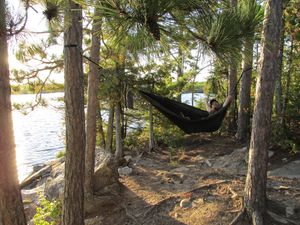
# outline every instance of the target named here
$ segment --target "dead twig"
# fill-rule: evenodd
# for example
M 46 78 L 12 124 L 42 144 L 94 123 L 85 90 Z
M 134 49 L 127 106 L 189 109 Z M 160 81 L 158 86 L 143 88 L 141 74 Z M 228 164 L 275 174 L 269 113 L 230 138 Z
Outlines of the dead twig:
M 243 208 L 240 212 L 234 219 L 230 224 L 231 225 L 236 225 L 242 221 L 247 215 L 245 207 L 243 207 Z

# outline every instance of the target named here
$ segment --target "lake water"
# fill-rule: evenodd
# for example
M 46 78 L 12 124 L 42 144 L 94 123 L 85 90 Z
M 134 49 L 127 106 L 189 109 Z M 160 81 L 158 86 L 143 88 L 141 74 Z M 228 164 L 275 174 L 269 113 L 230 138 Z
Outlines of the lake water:
M 21 182 L 32 170 L 33 166 L 45 163 L 47 161 L 55 158 L 58 151 L 64 149 L 64 110 L 60 109 L 65 105 L 62 101 L 57 101 L 57 97 L 63 97 L 63 93 L 51 93 L 49 94 L 43 94 L 43 98 L 48 103 L 47 107 L 38 106 L 32 111 L 25 115 L 18 111 L 14 110 L 13 115 L 14 131 L 16 147 L 17 164 L 19 179 Z M 34 101 L 36 95 L 12 95 L 12 103 L 22 103 Z
M 187 104 L 192 105 L 191 102 L 192 102 L 192 94 L 190 93 L 185 93 L 181 95 L 181 100 L 182 102 Z M 206 100 L 206 95 L 203 93 L 194 93 L 194 99 L 193 103 L 194 107 L 199 101 L 204 101 L 205 98 Z

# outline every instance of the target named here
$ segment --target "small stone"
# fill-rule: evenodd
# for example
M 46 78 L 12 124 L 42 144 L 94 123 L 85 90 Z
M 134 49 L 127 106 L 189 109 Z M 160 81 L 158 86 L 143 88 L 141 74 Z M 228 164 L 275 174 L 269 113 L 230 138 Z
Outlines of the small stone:
M 118 168 L 118 172 L 120 176 L 124 175 L 122 176 L 127 176 L 131 174 L 132 174 L 132 168 L 131 168 L 127 166 L 123 167 Z
M 184 172 L 188 172 L 190 169 L 186 167 L 181 167 L 171 170 L 174 172 L 180 172 L 178 173 L 182 172 L 180 173 Z
M 179 218 L 179 214 L 177 213 L 176 212 L 174 216 L 176 219 Z
M 192 201 L 191 203 L 190 199 L 184 199 L 180 201 L 180 207 L 183 208 L 190 208 L 192 205 Z
M 284 163 L 288 161 L 287 158 L 283 158 L 282 161 L 283 163 L 284 161 Z
M 193 201 L 195 204 L 204 204 L 204 199 L 203 198 L 199 198 Z
M 132 156 L 131 155 L 128 155 L 124 156 L 124 158 L 126 161 L 128 163 L 132 161 Z
M 206 158 L 205 162 L 210 168 L 212 165 L 212 163 L 207 159 Z
M 268 154 L 269 159 L 270 158 L 274 155 L 274 151 L 270 151 L 269 149 Z

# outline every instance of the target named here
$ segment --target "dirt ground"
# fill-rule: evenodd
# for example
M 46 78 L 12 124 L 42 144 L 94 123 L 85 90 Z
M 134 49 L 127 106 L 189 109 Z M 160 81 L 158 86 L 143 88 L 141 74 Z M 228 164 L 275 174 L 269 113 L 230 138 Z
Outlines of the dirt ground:
M 185 147 L 170 151 L 167 147 L 162 147 L 153 152 L 134 157 L 131 166 L 134 172 L 128 176 L 123 176 L 119 179 L 122 184 L 122 200 L 117 204 L 121 207 L 111 211 L 109 215 L 96 218 L 89 224 L 122 225 L 205 225 L 227 225 L 237 216 L 243 206 L 243 191 L 246 177 L 244 173 L 236 173 L 215 168 L 212 163 L 218 161 L 219 157 L 228 155 L 235 150 L 246 146 L 236 143 L 232 138 L 208 135 L 188 136 Z M 292 179 L 277 177 L 268 177 L 268 198 L 274 202 L 269 204 L 279 216 L 281 214 L 290 219 L 279 223 L 268 218 L 268 224 L 300 224 L 300 179 L 296 178 Z M 274 154 L 269 160 L 271 169 L 278 168 L 283 164 L 299 158 L 299 155 L 291 155 L 287 152 L 283 152 L 273 147 Z

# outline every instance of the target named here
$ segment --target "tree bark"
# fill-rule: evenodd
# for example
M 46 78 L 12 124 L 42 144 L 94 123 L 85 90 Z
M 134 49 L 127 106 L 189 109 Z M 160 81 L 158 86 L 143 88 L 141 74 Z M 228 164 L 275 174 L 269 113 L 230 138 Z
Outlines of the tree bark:
M 250 94 L 251 96 L 251 83 L 252 69 L 250 70 L 248 69 L 252 67 L 253 59 L 253 51 L 254 39 L 250 40 L 247 40 L 244 46 L 245 49 L 243 57 L 243 63 L 242 67 L 243 71 L 245 71 L 242 77 L 241 83 L 240 94 L 240 98 L 238 116 L 238 127 L 236 136 L 239 141 L 246 141 L 248 138 L 250 122 L 250 115 L 251 99 Z
M 262 48 L 260 62 L 260 72 L 256 86 L 256 96 L 254 108 L 254 114 L 253 118 L 251 139 L 249 153 L 249 161 L 245 189 L 245 203 L 247 212 L 251 219 L 253 224 L 265 224 L 264 217 L 266 213 L 266 194 L 267 172 L 268 157 L 267 155 L 268 143 L 270 138 L 271 128 L 271 124 L 272 104 L 276 79 L 275 74 L 279 66 L 278 55 L 280 48 L 280 34 L 282 11 L 282 0 L 267 0 L 265 6 L 265 15 L 262 39 Z
M 228 125 L 227 129 L 228 133 L 233 134 L 236 132 L 237 126 L 237 122 L 236 124 L 237 119 L 236 110 L 237 112 L 236 105 L 236 92 L 235 88 L 237 80 L 237 64 L 236 60 L 232 58 L 231 60 L 231 64 L 229 66 L 228 73 L 229 73 L 228 92 L 228 94 L 232 96 L 233 98 L 233 102 L 232 100 L 231 106 L 228 111 L 228 119 L 229 117 Z M 231 7 L 235 8 L 237 5 L 237 0 L 231 0 Z
M 228 133 L 233 134 L 235 133 L 237 128 L 237 125 L 236 120 L 237 122 L 236 113 L 236 92 L 235 88 L 237 80 L 237 66 L 235 61 L 234 59 L 229 67 L 229 73 L 228 94 L 232 96 L 233 98 L 233 102 L 232 100 L 231 106 L 228 111 L 228 119 L 229 117 L 228 125 L 227 129 Z
M 99 137 L 100 141 L 100 146 L 104 149 L 106 149 L 106 144 L 105 135 L 103 127 L 103 121 L 101 113 L 101 105 L 99 100 L 98 105 L 98 110 L 97 125 L 97 129 L 99 133 L 98 139 Z
M 116 146 L 115 157 L 118 161 L 123 155 L 122 134 L 121 117 L 121 102 L 118 102 L 116 105 L 116 111 L 115 115 L 116 119 L 115 123 L 116 129 Z
M 117 161 L 120 160 L 123 155 L 123 148 L 122 129 L 122 105 L 121 101 L 122 97 L 122 90 L 121 77 L 124 76 L 125 72 L 125 54 L 123 53 L 119 53 L 118 61 L 116 63 L 116 74 L 118 82 L 116 93 L 117 91 L 117 96 L 115 110 L 115 117 L 116 137 L 116 145 L 115 158 Z
M 111 99 L 110 109 L 109 110 L 109 115 L 107 128 L 106 143 L 106 150 L 111 152 L 112 150 L 113 135 L 114 119 L 114 113 L 115 115 L 114 108 L 115 110 L 114 104 Z
M 85 127 L 84 104 L 84 82 L 82 60 L 81 50 L 82 48 L 82 8 L 71 0 L 65 2 L 65 15 L 64 22 L 65 26 L 64 37 L 64 60 L 65 68 L 64 72 L 65 80 L 65 94 L 66 116 L 66 151 L 65 174 L 65 180 L 63 206 L 63 212 L 62 221 L 64 225 L 84 225 L 84 186 L 85 164 Z
M 86 140 L 85 179 L 85 189 L 86 193 L 91 194 L 93 193 L 93 179 L 95 163 L 95 152 L 96 142 L 97 114 L 99 111 L 99 102 L 97 97 L 98 93 L 99 85 L 99 73 L 100 71 L 98 66 L 91 62 L 89 63 L 88 86 L 88 94 L 87 117 Z M 100 40 L 98 32 L 101 30 L 101 25 L 99 19 L 99 11 L 96 7 L 94 14 L 95 18 L 93 21 L 92 33 L 91 54 L 91 58 L 94 62 L 98 63 L 100 59 Z
M 290 50 L 288 56 L 288 60 L 287 65 L 288 69 L 286 77 L 285 92 L 283 100 L 282 111 L 282 115 L 283 119 L 282 124 L 286 130 L 286 114 L 287 106 L 289 98 L 290 92 L 291 79 L 291 75 L 293 68 L 293 60 L 294 44 L 294 40 L 292 36 L 291 38 L 291 43 Z
M 151 104 L 149 107 L 149 152 L 153 151 L 155 148 L 154 130 L 153 117 L 153 108 Z
M 15 145 L 14 140 L 12 115 L 11 100 L 11 90 L 9 78 L 8 51 L 6 31 L 5 5 L 5 1 L 1 0 L 0 3 L 0 225 L 26 225 L 26 222 L 18 178 L 17 174 Z
M 278 66 L 278 71 L 276 71 L 276 75 L 275 94 L 275 111 L 277 118 L 278 121 L 279 119 L 279 124 L 282 124 L 282 76 L 281 78 L 282 70 L 283 53 L 284 49 L 284 35 L 285 31 L 284 26 L 284 16 L 282 19 L 281 32 L 280 43 L 280 51 L 278 55 L 278 60 L 280 63 L 279 68 Z

